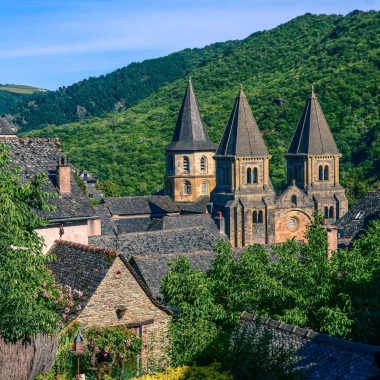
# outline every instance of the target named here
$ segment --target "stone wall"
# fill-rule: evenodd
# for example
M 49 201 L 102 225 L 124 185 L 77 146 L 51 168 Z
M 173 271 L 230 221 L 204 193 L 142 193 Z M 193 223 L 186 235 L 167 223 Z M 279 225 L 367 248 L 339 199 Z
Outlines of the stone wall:
M 281 243 L 293 238 L 294 237 L 298 240 L 305 240 L 305 235 L 307 227 L 310 224 L 311 220 L 310 216 L 304 211 L 300 209 L 291 209 L 286 211 L 279 210 L 276 212 L 275 237 L 275 243 Z
M 165 181 L 165 193 L 172 196 L 175 201 L 180 202 L 195 202 L 200 196 L 209 195 L 211 191 L 215 188 L 215 162 L 213 158 L 213 152 L 191 152 L 187 153 L 181 153 L 171 154 L 174 158 L 174 171 L 167 170 Z M 184 194 L 183 185 L 185 180 L 191 183 L 191 192 L 188 194 Z M 185 155 L 189 160 L 190 172 L 185 172 L 183 163 Z M 201 171 L 201 161 L 202 157 L 205 157 L 207 162 L 205 171 Z M 206 194 L 202 193 L 202 183 L 207 183 L 208 190 Z
M 137 328 L 141 326 L 143 345 L 142 359 L 145 365 L 150 359 L 166 361 L 166 349 L 168 342 L 167 334 L 170 317 L 164 309 L 159 307 L 152 301 L 120 258 L 116 258 L 114 262 L 101 283 L 89 300 L 87 304 L 77 319 L 86 328 L 93 326 L 99 327 L 123 325 Z M 116 313 L 117 308 L 123 305 L 127 308 L 124 316 L 119 319 Z

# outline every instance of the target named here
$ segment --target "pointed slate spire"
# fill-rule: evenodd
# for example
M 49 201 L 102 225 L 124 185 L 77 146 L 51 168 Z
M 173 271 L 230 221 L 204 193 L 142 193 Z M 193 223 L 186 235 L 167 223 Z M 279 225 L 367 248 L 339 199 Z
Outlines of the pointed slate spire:
M 166 148 L 167 151 L 215 151 L 217 145 L 211 142 L 205 129 L 204 129 L 193 87 L 191 77 L 189 79 L 187 88 L 178 117 L 172 141 Z
M 318 100 L 312 87 L 311 95 L 306 101 L 305 107 L 302 114 L 288 151 L 288 154 L 297 154 L 320 155 L 326 154 L 341 155 L 337 147 Z
M 268 157 L 270 156 L 262 136 L 259 129 L 241 85 L 239 94 L 236 98 L 235 103 L 216 154 L 220 156 L 231 155 L 229 156 L 251 157 Z

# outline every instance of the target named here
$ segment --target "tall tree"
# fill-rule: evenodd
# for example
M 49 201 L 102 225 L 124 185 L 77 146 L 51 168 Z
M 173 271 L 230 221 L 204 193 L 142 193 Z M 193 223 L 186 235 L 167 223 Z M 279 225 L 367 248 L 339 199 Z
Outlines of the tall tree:
M 21 183 L 18 169 L 12 168 L 8 152 L 5 146 L 2 142 L 0 148 L 0 334 L 7 341 L 16 341 L 23 338 L 30 338 L 40 334 L 49 334 L 55 332 L 59 325 L 59 316 L 56 310 L 57 308 L 58 291 L 53 277 L 44 264 L 50 259 L 42 254 L 43 240 L 35 233 L 36 228 L 46 225 L 47 221 L 40 217 L 37 212 L 50 209 L 46 201 L 49 196 L 42 188 L 47 181 L 46 176 L 41 174 L 37 176 L 29 183 Z

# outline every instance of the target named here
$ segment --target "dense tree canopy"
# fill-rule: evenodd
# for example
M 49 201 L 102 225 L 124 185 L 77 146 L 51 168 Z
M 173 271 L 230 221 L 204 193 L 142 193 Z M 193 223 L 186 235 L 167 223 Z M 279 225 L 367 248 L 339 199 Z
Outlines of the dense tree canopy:
M 380 12 L 363 12 L 355 11 L 345 17 L 307 14 L 268 31 L 255 33 L 239 43 L 219 44 L 216 55 L 209 54 L 202 64 L 195 58 L 196 65 L 177 72 L 179 79 L 172 77 L 167 82 L 172 81 L 146 97 L 126 111 L 108 114 L 103 117 L 63 126 L 50 126 L 40 131 L 37 135 L 60 137 L 74 164 L 87 169 L 104 181 L 102 189 L 113 194 L 147 194 L 162 189 L 165 162 L 163 148 L 170 141 L 186 84 L 185 71 L 191 73 L 205 123 L 210 135 L 215 142 L 219 142 L 240 83 L 244 85 L 245 92 L 273 157 L 270 164 L 272 181 L 278 191 L 284 185 L 286 172 L 283 154 L 288 147 L 312 84 L 315 88 L 326 117 L 342 154 L 342 182 L 348 189 L 351 200 L 379 184 L 380 166 L 379 113 L 380 51 Z M 203 50 L 198 50 L 196 54 L 202 54 Z M 155 89 L 163 85 L 163 80 Z
M 362 342 L 380 344 L 380 295 L 378 291 L 380 284 L 380 222 L 374 222 L 351 249 L 335 251 L 330 259 L 328 255 L 327 237 L 321 216 L 316 214 L 313 223 L 308 227 L 306 244 L 292 240 L 280 245 L 273 246 L 271 252 L 259 245 L 250 246 L 240 254 L 234 254 L 228 243 L 220 242 L 215 249 L 217 254 L 208 272 L 204 273 L 192 268 L 187 258 L 181 258 L 172 262 L 169 273 L 163 280 L 161 289 L 166 301 L 177 308 L 181 316 L 173 325 L 172 330 L 174 346 L 178 349 L 173 354 L 175 361 L 189 363 L 208 352 L 205 348 L 212 342 L 221 342 L 220 331 L 227 331 L 237 322 L 242 311 L 251 312 L 285 322 L 327 333 L 333 336 L 349 338 Z M 182 344 L 186 349 L 181 350 L 177 348 Z M 212 351 L 218 352 L 218 344 Z
M 46 220 L 39 217 L 35 211 L 40 210 L 46 210 L 50 207 L 46 204 L 45 200 L 48 195 L 41 188 L 47 180 L 43 175 L 39 175 L 30 183 L 20 183 L 18 170 L 10 168 L 7 149 L 1 143 L 0 148 L 0 317 L 0 334 L 6 341 L 16 341 L 22 338 L 30 338 L 40 334 L 49 334 L 56 331 L 60 318 L 57 312 L 58 307 L 57 303 L 59 290 L 55 283 L 54 278 L 45 265 L 48 258 L 42 254 L 43 240 L 36 234 L 35 229 L 46 224 Z

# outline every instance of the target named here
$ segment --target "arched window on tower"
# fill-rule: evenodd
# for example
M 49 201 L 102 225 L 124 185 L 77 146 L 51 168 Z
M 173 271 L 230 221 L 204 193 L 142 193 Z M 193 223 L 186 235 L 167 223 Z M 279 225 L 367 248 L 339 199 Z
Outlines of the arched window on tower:
M 189 181 L 185 180 L 183 184 L 183 194 L 186 195 L 190 195 L 191 193 L 191 183 Z
M 324 211 L 324 216 L 325 218 L 329 218 L 329 210 L 328 206 L 325 206 Z
M 183 158 L 183 169 L 185 173 L 189 173 L 190 171 L 190 162 L 189 157 L 185 156 Z
M 333 219 L 334 217 L 334 208 L 332 205 L 329 210 L 329 218 Z
M 208 166 L 207 157 L 203 156 L 202 158 L 201 156 L 200 165 L 200 172 L 205 173 L 208 171 Z
M 167 166 L 168 172 L 173 172 L 174 170 L 174 159 L 173 154 L 172 156 L 171 154 L 167 156 Z
M 292 203 L 296 206 L 297 206 L 297 196 L 296 195 L 292 195 L 291 200 Z
M 201 189 L 201 194 L 204 195 L 209 195 L 209 183 L 207 181 L 203 181 L 205 182 L 202 182 Z
M 258 223 L 258 215 L 257 211 L 253 211 L 253 223 L 256 224 Z
M 263 223 L 263 212 L 261 209 L 258 214 L 258 223 Z
M 319 168 L 319 180 L 322 181 L 323 181 L 324 177 L 324 170 L 322 165 L 320 165 Z
M 329 167 L 326 165 L 324 169 L 324 179 L 325 181 L 329 180 Z
M 255 167 L 253 170 L 253 183 L 258 183 L 258 169 Z
M 249 168 L 247 170 L 247 184 L 252 184 L 252 170 L 253 169 Z

